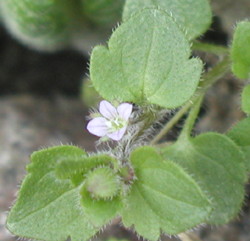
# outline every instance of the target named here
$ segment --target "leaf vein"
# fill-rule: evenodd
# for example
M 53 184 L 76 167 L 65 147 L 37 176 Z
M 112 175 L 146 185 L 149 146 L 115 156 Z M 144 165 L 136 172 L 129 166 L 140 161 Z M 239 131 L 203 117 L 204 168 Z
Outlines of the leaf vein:
M 198 206 L 185 201 L 183 201 L 174 197 L 172 197 L 168 195 L 167 194 L 155 189 L 149 185 L 145 183 L 141 182 L 141 185 L 159 194 L 163 196 L 167 199 L 170 199 L 184 204 L 187 205 L 195 207 L 204 207 L 202 206 Z

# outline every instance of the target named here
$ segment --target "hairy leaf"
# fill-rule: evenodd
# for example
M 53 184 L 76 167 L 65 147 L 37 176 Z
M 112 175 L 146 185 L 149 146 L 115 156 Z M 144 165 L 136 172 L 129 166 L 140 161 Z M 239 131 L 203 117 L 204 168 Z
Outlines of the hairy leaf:
M 174 161 L 185 168 L 188 172 L 199 184 L 206 193 L 211 198 L 213 210 L 211 214 L 207 219 L 206 222 L 210 224 L 222 224 L 226 223 L 237 215 L 241 207 L 244 197 L 244 183 L 246 180 L 246 174 L 244 164 L 244 158 L 239 148 L 227 137 L 219 134 L 211 133 L 207 133 L 185 142 L 181 141 L 173 145 L 163 149 L 162 150 L 163 155 L 167 158 Z
M 248 172 L 250 172 L 250 118 L 246 118 L 235 125 L 227 134 L 230 138 L 236 142 L 236 144 L 240 146 L 245 156 L 245 164 Z
M 242 95 L 242 109 L 245 113 L 250 114 L 250 85 L 247 85 L 244 89 Z
M 168 234 L 177 234 L 193 227 L 203 222 L 211 210 L 209 201 L 196 183 L 181 167 L 174 163 L 163 159 L 153 147 L 142 147 L 134 151 L 131 156 L 131 161 L 134 168 L 137 179 L 133 184 L 129 194 L 126 199 L 122 213 L 123 223 L 127 226 L 133 225 L 138 234 L 150 240 L 157 240 L 160 234 L 160 230 Z
M 85 174 L 90 170 L 99 166 L 109 166 L 116 169 L 117 167 L 117 160 L 105 154 L 100 154 L 102 155 L 95 155 L 89 156 L 85 155 L 77 156 L 72 156 L 68 158 L 61 157 L 56 166 L 55 169 L 56 176 L 61 179 L 72 179 L 72 181 L 78 183 L 78 181 L 82 181 L 84 177 Z
M 90 108 L 94 106 L 98 106 L 99 103 L 102 99 L 98 93 L 95 89 L 92 83 L 89 79 L 85 78 L 83 83 L 82 86 L 81 93 L 81 97 L 85 105 Z
M 34 153 L 31 157 L 32 162 L 27 168 L 29 173 L 24 180 L 21 187 L 18 198 L 8 217 L 7 224 L 8 229 L 14 234 L 22 237 L 50 241 L 63 241 L 70 237 L 72 241 L 80 241 L 87 240 L 97 232 L 99 227 L 93 227 L 86 217 L 81 204 L 80 186 L 74 186 L 70 180 L 58 179 L 55 175 L 54 169 L 58 161 L 62 158 L 70 158 L 73 156 L 82 156 L 86 153 L 77 147 L 69 146 L 60 146 L 39 151 Z
M 98 24 L 102 26 L 106 24 L 113 24 L 121 18 L 123 6 L 124 4 L 124 0 L 81 0 L 82 4 L 82 9 L 85 16 L 94 23 Z
M 174 18 L 183 30 L 187 31 L 187 35 L 190 39 L 194 39 L 206 31 L 210 25 L 212 20 L 212 14 L 209 2 L 208 0 L 175 0 L 127 0 L 124 9 L 123 16 L 123 20 L 126 21 L 134 14 L 139 10 L 150 7 L 154 7 L 159 8 L 173 15 Z
M 96 199 L 98 200 L 93 199 L 88 191 L 87 191 L 85 186 L 84 185 L 81 191 L 82 199 L 82 204 L 84 208 L 85 213 L 88 218 L 94 225 L 101 226 L 105 223 L 109 222 L 111 219 L 115 217 L 120 209 L 122 204 L 119 196 L 104 200 L 105 199 Z
M 96 89 L 102 97 L 110 101 L 118 100 L 122 102 L 127 101 L 138 103 L 146 102 L 169 108 L 178 107 L 188 100 L 194 93 L 197 87 L 199 81 L 202 68 L 201 60 L 195 59 L 189 59 L 190 55 L 190 46 L 183 33 L 169 15 L 163 11 L 155 9 L 147 9 L 141 11 L 117 28 L 109 41 L 108 48 L 101 46 L 95 47 L 92 53 L 90 67 L 90 73 L 93 84 Z
M 1 1 L 0 6 L 2 13 L 3 17 L 3 21 L 10 32 L 16 37 L 29 46 L 44 50 L 52 50 L 57 49 L 64 46 L 68 43 L 68 25 L 70 21 L 70 13 L 73 7 L 71 1 L 63 0 L 62 1 L 52 0 L 35 1 L 31 0 L 4 0 L 6 1 Z
M 233 62 L 232 69 L 233 73 L 238 77 L 244 79 L 250 78 L 250 22 L 248 21 L 245 21 L 238 23 L 237 27 L 236 27 L 233 39 L 233 41 L 231 53 L 231 57 Z

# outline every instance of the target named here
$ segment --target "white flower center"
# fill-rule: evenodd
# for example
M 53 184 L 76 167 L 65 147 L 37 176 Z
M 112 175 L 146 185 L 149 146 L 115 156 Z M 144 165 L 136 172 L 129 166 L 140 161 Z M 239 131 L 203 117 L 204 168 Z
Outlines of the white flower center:
M 114 118 L 116 119 L 111 119 L 106 121 L 106 125 L 111 133 L 114 132 L 115 132 L 121 129 L 127 125 L 127 121 L 124 120 L 118 117 Z

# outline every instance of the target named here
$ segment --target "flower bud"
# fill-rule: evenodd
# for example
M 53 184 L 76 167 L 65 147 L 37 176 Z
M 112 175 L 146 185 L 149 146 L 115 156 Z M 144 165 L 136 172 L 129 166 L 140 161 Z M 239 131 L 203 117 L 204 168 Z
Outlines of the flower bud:
M 107 167 L 100 167 L 88 173 L 88 174 L 85 181 L 85 186 L 86 190 L 90 193 L 91 197 L 97 199 L 110 199 L 117 195 L 120 188 L 120 183 L 119 178 L 113 171 L 113 170 Z

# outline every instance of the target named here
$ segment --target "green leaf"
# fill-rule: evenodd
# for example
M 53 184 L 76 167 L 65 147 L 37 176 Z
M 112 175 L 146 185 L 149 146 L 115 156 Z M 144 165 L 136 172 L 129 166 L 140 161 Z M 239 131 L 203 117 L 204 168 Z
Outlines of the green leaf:
M 250 114 L 250 85 L 247 85 L 244 89 L 242 95 L 242 109 L 245 113 Z
M 34 152 L 31 156 L 31 162 L 27 167 L 27 171 L 30 173 L 34 173 L 34 180 L 38 180 L 39 179 L 46 174 L 51 171 L 54 171 L 55 167 L 55 166 L 59 164 L 61 159 L 68 159 L 86 156 L 86 152 L 83 150 L 77 147 L 73 146 L 58 146 L 50 148 Z
M 89 220 L 95 225 L 99 226 L 99 227 L 108 222 L 117 215 L 118 212 L 121 208 L 122 203 L 119 196 L 104 200 L 105 199 L 93 199 L 88 191 L 87 191 L 85 186 L 84 185 L 81 191 L 82 199 L 82 204 L 84 208 L 85 213 Z
M 0 3 L 0 7 L 2 12 L 3 20 L 7 28 L 15 37 L 19 39 L 24 43 L 32 47 L 44 50 L 53 50 L 65 46 L 68 42 L 69 33 L 68 30 L 71 14 L 73 6 L 71 1 L 63 0 L 64 1 L 50 0 L 37 1 L 29 0 L 5 0 Z
M 152 7 L 159 8 L 173 15 L 174 18 L 181 28 L 187 31 L 187 35 L 189 39 L 193 39 L 199 36 L 205 32 L 209 27 L 211 23 L 212 19 L 212 14 L 210 6 L 209 1 L 205 0 L 189 0 L 191 1 L 183 0 L 135 0 L 127 0 L 124 9 L 123 16 L 123 20 L 126 21 L 138 11 L 144 8 Z
M 61 146 L 43 150 L 35 153 L 30 157 L 32 161 L 28 168 L 28 174 L 24 180 L 21 187 L 18 198 L 14 206 L 11 210 L 7 220 L 7 227 L 13 234 L 27 238 L 49 241 L 63 241 L 70 237 L 72 241 L 80 241 L 87 240 L 97 232 L 99 227 L 93 227 L 86 217 L 81 204 L 80 186 L 73 185 L 70 180 L 60 180 L 55 175 L 54 169 L 60 158 L 70 158 L 73 156 L 80 156 L 85 155 L 84 151 L 76 147 L 70 146 Z
M 250 117 L 245 119 L 244 119 L 235 125 L 227 134 L 236 144 L 240 146 L 245 156 L 245 165 L 248 172 L 250 172 Z
M 98 93 L 95 89 L 92 83 L 89 79 L 85 79 L 82 85 L 81 93 L 81 97 L 84 103 L 87 107 L 92 107 L 98 106 L 99 103 L 102 99 Z
M 160 235 L 160 230 L 168 234 L 177 234 L 187 230 L 203 222 L 211 210 L 209 201 L 196 183 L 181 167 L 174 163 L 163 159 L 153 147 L 142 147 L 134 151 L 131 156 L 131 160 L 137 179 L 133 184 L 129 194 L 126 198 L 122 214 L 123 223 L 127 226 L 133 226 L 138 234 L 149 240 L 157 240 Z
M 72 179 L 73 182 L 77 184 L 83 180 L 85 174 L 90 170 L 95 168 L 99 166 L 109 166 L 115 169 L 119 168 L 118 167 L 118 163 L 117 160 L 105 154 L 88 156 L 85 154 L 86 155 L 66 157 L 61 157 L 56 166 L 55 169 L 56 176 L 60 179 Z
M 124 4 L 124 0 L 81 0 L 82 4 L 82 9 L 85 16 L 91 21 L 96 24 L 98 24 L 102 26 L 106 24 L 113 24 L 121 18 L 123 6 Z
M 138 103 L 146 102 L 158 105 L 167 108 L 172 108 L 180 106 L 190 98 L 194 93 L 197 87 L 200 77 L 202 69 L 202 64 L 200 60 L 196 59 L 189 59 L 190 55 L 190 46 L 183 33 L 178 27 L 172 18 L 164 12 L 156 9 L 147 9 L 141 11 L 117 28 L 109 41 L 108 48 L 101 46 L 95 47 L 92 53 L 90 67 L 90 75 L 94 86 L 101 96 L 105 99 L 112 101 L 117 100 L 122 102 L 127 101 Z
M 222 224 L 226 223 L 237 215 L 242 205 L 244 197 L 244 184 L 246 180 L 246 173 L 244 165 L 244 158 L 239 148 L 226 136 L 214 133 L 206 133 L 188 141 L 180 141 L 173 145 L 162 149 L 163 155 L 167 158 L 174 161 L 183 167 L 199 184 L 204 192 L 211 198 L 213 210 L 210 216 L 208 217 L 206 222 L 210 224 Z
M 232 47 L 231 52 L 231 57 L 233 62 L 232 69 L 233 73 L 239 78 L 245 79 L 250 78 L 250 22 L 246 21 L 245 21 L 238 23 L 237 27 L 236 27 L 233 39 Z

